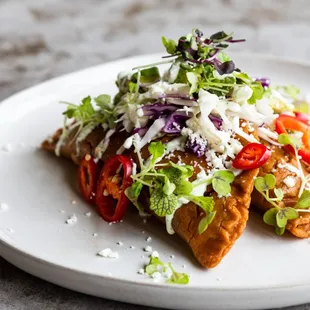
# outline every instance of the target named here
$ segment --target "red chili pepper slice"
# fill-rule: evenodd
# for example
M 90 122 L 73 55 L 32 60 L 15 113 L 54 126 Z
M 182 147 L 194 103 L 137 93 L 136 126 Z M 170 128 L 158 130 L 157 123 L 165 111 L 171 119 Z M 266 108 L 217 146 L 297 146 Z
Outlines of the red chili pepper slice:
M 265 164 L 270 157 L 271 155 L 271 150 L 264 145 L 263 144 L 255 143 L 250 143 L 245 146 L 242 149 L 237 155 L 235 159 L 233 160 L 232 165 L 235 169 L 249 170 L 253 169 L 258 168 Z
M 304 113 L 298 112 L 294 112 L 296 119 L 297 119 L 303 122 L 308 125 L 309 125 L 309 121 L 310 121 L 309 117 L 310 116 Z
M 298 152 L 298 153 L 306 163 L 310 164 L 310 126 L 296 117 L 283 114 L 281 114 L 276 120 L 275 124 L 276 130 L 278 134 L 287 133 L 288 133 L 287 130 L 302 132 L 303 134 L 302 138 L 303 148 L 301 148 Z M 287 146 L 286 148 L 291 151 L 293 151 L 292 147 L 291 146 Z
M 114 155 L 107 160 L 100 174 L 96 194 L 96 203 L 100 214 L 103 219 L 108 222 L 116 222 L 121 220 L 124 216 L 127 210 L 130 201 L 125 194 L 125 190 L 132 184 L 132 162 L 129 157 L 122 155 Z M 122 175 L 121 177 L 118 170 L 122 170 Z
M 98 165 L 94 160 L 94 159 L 91 155 L 87 154 L 82 160 L 79 167 L 79 185 L 80 191 L 84 199 L 91 203 L 95 204 L 95 195 L 97 183 L 97 177 Z

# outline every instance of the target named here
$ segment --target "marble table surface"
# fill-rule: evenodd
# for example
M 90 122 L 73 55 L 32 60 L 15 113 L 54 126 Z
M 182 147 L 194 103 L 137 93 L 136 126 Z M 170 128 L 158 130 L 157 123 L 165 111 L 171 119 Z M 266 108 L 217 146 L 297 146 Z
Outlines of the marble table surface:
M 138 54 L 158 52 L 162 50 L 159 34 L 174 38 L 188 32 L 194 27 L 198 27 L 208 35 L 219 30 L 234 31 L 239 38 L 247 38 L 247 43 L 236 46 L 232 49 L 260 53 L 265 53 L 308 61 L 310 57 L 310 41 L 308 35 L 310 28 L 310 1 L 306 0 L 208 0 L 77 0 L 0 0 L 0 100 L 22 89 L 59 75 L 114 59 Z M 84 295 L 61 288 L 22 272 L 2 259 L 0 254 L 0 309 L 7 310 L 27 309 L 31 310 L 74 309 L 150 309 L 152 308 L 134 306 Z M 310 309 L 310 304 L 286 309 L 303 310 Z

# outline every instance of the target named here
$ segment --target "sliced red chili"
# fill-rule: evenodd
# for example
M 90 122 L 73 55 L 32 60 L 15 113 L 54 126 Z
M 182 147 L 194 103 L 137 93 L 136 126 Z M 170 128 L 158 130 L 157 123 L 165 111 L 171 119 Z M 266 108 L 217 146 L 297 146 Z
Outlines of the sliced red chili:
M 298 149 L 298 154 L 301 156 L 303 160 L 309 164 L 310 164 L 310 126 L 296 117 L 283 114 L 281 114 L 276 120 L 275 124 L 276 130 L 278 134 L 287 133 L 288 133 L 288 129 L 290 131 L 295 131 L 303 133 L 302 140 L 303 146 L 304 147 L 299 150 Z M 290 145 L 285 148 L 290 151 L 293 151 L 293 149 Z
M 297 120 L 301 121 L 306 124 L 309 125 L 309 115 L 308 115 L 304 113 L 298 112 L 294 112 L 296 119 L 299 119 Z
M 250 143 L 245 146 L 242 149 L 237 155 L 235 159 L 233 160 L 232 165 L 235 169 L 249 170 L 253 169 L 258 168 L 265 164 L 270 157 L 271 155 L 271 150 L 264 145 L 263 144 L 255 143 Z
M 132 162 L 129 157 L 122 155 L 114 155 L 107 160 L 100 174 L 96 194 L 96 203 L 100 214 L 103 219 L 108 222 L 116 222 L 121 220 L 124 216 L 127 210 L 129 204 L 129 200 L 125 194 L 125 190 L 132 184 Z
M 91 203 L 95 204 L 95 197 L 97 182 L 97 177 L 98 165 L 94 160 L 94 159 L 91 155 L 87 154 L 81 161 L 79 168 L 79 185 L 80 191 L 84 199 Z

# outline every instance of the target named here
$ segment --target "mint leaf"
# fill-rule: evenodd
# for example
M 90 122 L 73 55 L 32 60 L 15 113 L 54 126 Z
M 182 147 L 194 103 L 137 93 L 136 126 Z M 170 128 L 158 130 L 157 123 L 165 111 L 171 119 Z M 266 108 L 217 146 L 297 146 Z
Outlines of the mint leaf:
M 299 139 L 294 136 L 284 133 L 283 133 L 278 136 L 278 142 L 284 145 L 291 145 L 293 148 L 298 149 L 302 146 L 302 144 L 301 139 Z
M 265 213 L 263 217 L 263 221 L 268 225 L 272 226 L 276 226 L 277 224 L 276 218 L 278 211 L 278 209 L 276 208 L 272 208 L 265 212 Z
M 176 52 L 177 44 L 174 40 L 165 38 L 166 37 L 162 36 L 162 42 L 165 47 L 168 54 L 174 54 Z
M 208 226 L 213 220 L 216 214 L 216 211 L 208 213 L 205 217 L 203 217 L 200 221 L 198 227 L 198 233 L 201 234 L 206 230 Z
M 174 211 L 178 205 L 178 201 L 177 197 L 173 194 L 169 195 L 166 195 L 161 187 L 156 187 L 152 192 L 150 198 L 150 208 L 157 216 L 162 217 L 173 214 Z
M 295 208 L 298 208 L 305 209 L 310 207 L 310 190 L 304 190 L 296 205 L 295 204 Z
M 230 171 L 226 170 L 222 170 L 215 173 L 212 179 L 212 186 L 213 188 L 218 194 L 223 196 L 227 196 L 231 191 L 230 183 L 232 183 L 234 179 L 234 174 Z
M 191 195 L 184 197 L 193 202 L 202 208 L 206 213 L 210 213 L 213 209 L 214 205 L 214 201 L 213 197 L 195 196 Z
M 165 148 L 162 142 L 151 142 L 151 143 L 148 148 L 149 151 L 152 156 L 151 162 L 153 163 L 151 164 L 155 164 L 157 160 L 161 158 L 164 154 L 165 150 Z

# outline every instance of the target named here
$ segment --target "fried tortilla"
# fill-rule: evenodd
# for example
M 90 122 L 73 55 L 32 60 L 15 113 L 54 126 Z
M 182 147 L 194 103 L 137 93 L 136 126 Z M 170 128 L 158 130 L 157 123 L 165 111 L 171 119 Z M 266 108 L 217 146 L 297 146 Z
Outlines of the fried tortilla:
M 185 204 L 175 212 L 172 222 L 172 227 L 176 234 L 182 238 L 189 246 L 197 260 L 203 267 L 212 268 L 218 265 L 242 233 L 245 228 L 248 218 L 249 208 L 254 184 L 254 180 L 258 173 L 258 169 L 254 169 L 250 171 L 245 171 L 236 177 L 231 187 L 231 196 L 219 198 L 217 194 L 213 192 L 208 188 L 205 195 L 212 195 L 215 203 L 214 210 L 216 214 L 214 219 L 202 235 L 198 233 L 198 226 L 200 221 L 205 215 L 201 208 L 192 202 Z M 79 164 L 79 159 L 88 154 L 94 154 L 96 146 L 103 139 L 105 134 L 102 128 L 97 128 L 91 133 L 81 142 L 79 156 L 76 152 L 75 142 L 73 140 L 74 132 L 60 149 L 60 155 L 72 160 L 75 164 Z M 208 166 L 205 159 L 199 159 L 194 154 L 175 151 L 174 156 L 170 160 L 176 162 L 178 157 L 182 156 L 183 163 L 194 166 L 194 174 L 191 179 L 195 179 L 201 168 L 207 170 Z M 119 132 L 112 136 L 112 141 L 102 157 L 103 162 L 116 152 L 123 144 L 128 135 L 124 132 Z M 58 130 L 53 137 L 47 140 L 42 143 L 42 149 L 51 152 L 55 152 L 56 145 L 58 141 L 62 131 Z M 144 205 L 148 205 L 148 197 L 144 195 Z M 126 154 L 134 158 L 134 151 Z M 144 151 L 141 156 L 147 158 L 148 154 Z M 158 218 L 161 222 L 165 223 L 165 218 Z
M 283 200 L 279 204 L 280 207 L 294 207 L 298 200 L 298 195 L 301 184 L 301 180 L 299 176 L 299 172 L 295 156 L 284 149 L 276 146 L 271 146 L 266 142 L 263 143 L 272 148 L 272 157 L 259 169 L 259 176 L 263 176 L 271 172 L 276 178 L 276 188 L 280 188 L 283 190 L 284 196 Z M 286 229 L 295 236 L 301 238 L 306 238 L 310 237 L 310 213 L 302 213 L 297 219 L 289 220 Z M 266 211 L 273 207 L 255 188 L 252 194 L 252 205 L 261 210 Z M 309 173 L 305 164 L 301 163 L 305 176 Z M 295 181 L 290 185 L 286 180 L 290 179 Z

